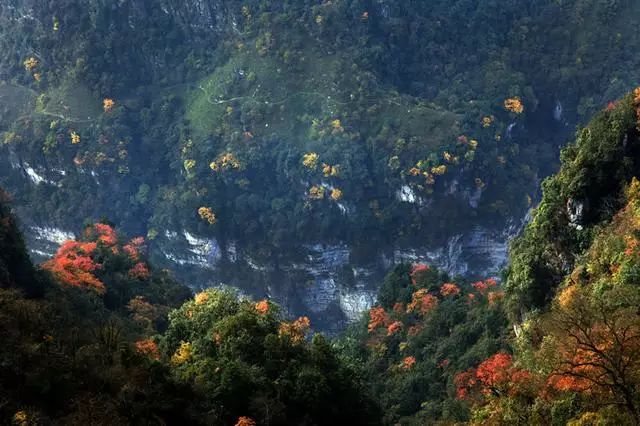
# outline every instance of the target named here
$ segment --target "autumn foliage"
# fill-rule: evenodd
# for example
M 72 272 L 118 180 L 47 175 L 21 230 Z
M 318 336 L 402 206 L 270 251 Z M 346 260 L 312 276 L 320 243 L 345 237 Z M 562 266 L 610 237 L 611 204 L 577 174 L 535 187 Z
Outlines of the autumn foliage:
M 446 283 L 441 286 L 440 292 L 442 296 L 452 296 L 460 294 L 460 289 L 456 284 L 452 283 Z
M 211 208 L 209 207 L 203 206 L 198 209 L 198 214 L 202 220 L 206 221 L 208 224 L 212 225 L 216 223 L 217 222 L 217 218 L 215 214 Z
M 624 190 L 627 202 L 602 228 L 596 230 L 590 246 L 580 257 L 557 289 L 553 298 L 544 311 L 523 320 L 514 326 L 515 360 L 505 353 L 494 354 L 474 368 L 458 373 L 455 381 L 458 397 L 471 403 L 477 415 L 493 424 L 501 424 L 517 417 L 524 424 L 640 424 L 640 315 L 638 311 L 640 296 L 637 285 L 640 266 L 640 182 L 633 177 Z M 486 302 L 491 308 L 499 305 L 502 298 L 514 295 L 497 290 L 495 280 L 474 282 L 476 303 Z M 640 105 L 640 89 L 634 93 L 634 109 Z M 570 408 L 565 404 L 572 400 Z
M 337 188 L 335 188 L 331 190 L 330 196 L 333 201 L 338 201 L 342 198 L 343 194 L 341 190 Z
M 504 353 L 498 353 L 481 362 L 478 366 L 456 375 L 453 382 L 456 386 L 456 396 L 460 399 L 469 399 L 477 402 L 482 400 L 483 397 L 490 396 L 499 396 L 505 394 L 516 394 L 524 389 L 523 385 L 530 381 L 532 376 L 528 371 L 517 368 L 513 365 L 513 359 L 511 355 Z
M 109 256 L 126 256 L 125 265 L 129 265 L 126 273 L 129 278 L 143 281 L 149 279 L 151 274 L 146 263 L 141 260 L 144 239 L 140 237 L 133 239 L 123 246 L 119 244 L 118 236 L 112 226 L 102 223 L 97 223 L 86 227 L 83 233 L 83 241 L 68 241 L 63 244 L 52 259 L 42 265 L 44 269 L 48 270 L 63 284 L 76 287 L 94 290 L 99 294 L 104 294 L 106 290 L 105 286 L 99 275 L 104 268 L 105 259 Z
M 427 291 L 427 289 L 420 289 L 413 293 L 411 303 L 407 307 L 407 312 L 416 312 L 425 315 L 438 305 L 438 298 Z
M 23 63 L 25 70 L 30 71 L 34 70 L 39 64 L 39 62 L 37 58 L 33 57 L 28 57 Z
M 369 315 L 370 319 L 368 324 L 368 328 L 369 334 L 375 330 L 379 327 L 383 326 L 387 324 L 389 320 L 389 318 L 383 307 L 378 306 L 373 308 L 369 311 Z
M 150 276 L 150 272 L 147 266 L 144 262 L 137 262 L 129 271 L 129 276 L 132 278 L 141 280 L 145 280 L 149 278 Z
M 116 244 L 118 240 L 115 230 L 110 225 L 102 223 L 97 223 L 91 226 L 90 226 L 85 229 L 85 237 L 94 240 L 107 246 L 112 246 Z
M 540 353 L 552 360 L 552 370 L 546 382 L 556 391 L 578 393 L 595 397 L 602 405 L 620 403 L 624 405 L 632 416 L 640 416 L 640 411 L 636 398 L 640 391 L 640 321 L 637 311 L 638 297 L 635 289 L 621 286 L 611 291 L 603 297 L 589 295 L 587 289 L 574 285 L 569 287 L 558 296 L 558 304 L 548 317 L 545 324 L 547 337 Z
M 153 340 L 149 339 L 144 340 L 136 341 L 135 346 L 136 352 L 142 355 L 150 358 L 154 360 L 160 360 L 160 352 L 157 344 Z
M 411 418 L 417 424 L 431 424 L 431 419 L 439 415 L 437 406 L 471 407 L 484 404 L 486 389 L 512 390 L 509 386 L 502 388 L 503 384 L 511 380 L 522 381 L 528 373 L 514 367 L 510 357 L 505 354 L 491 358 L 495 350 L 507 350 L 506 346 L 501 344 L 503 328 L 507 322 L 500 297 L 494 297 L 492 306 L 488 296 L 490 292 L 499 293 L 496 279 L 486 279 L 475 284 L 463 279 L 452 281 L 449 275 L 422 263 L 411 264 L 399 265 L 386 277 L 378 298 L 378 304 L 369 310 L 366 328 L 363 323 L 360 330 L 361 350 L 368 354 L 366 368 L 371 370 L 370 380 L 383 396 L 385 414 L 389 416 L 388 424 L 404 424 L 403 419 Z M 453 392 L 447 392 L 459 370 L 457 381 L 460 396 L 472 395 L 473 399 L 456 400 Z M 477 367 L 475 359 L 489 359 Z M 425 388 L 413 391 L 424 384 Z M 505 379 L 499 376 L 504 371 Z M 528 393 L 530 386 L 524 388 Z
M 152 304 L 143 296 L 138 295 L 130 300 L 127 305 L 127 309 L 130 313 L 132 320 L 139 325 L 147 329 L 153 329 L 153 325 L 158 315 L 157 307 Z
M 102 266 L 94 261 L 92 257 L 96 249 L 97 245 L 93 242 L 85 243 L 74 241 L 66 241 L 60 248 L 52 259 L 44 263 L 43 267 L 51 272 L 63 283 L 71 286 L 93 290 L 100 294 L 105 292 L 104 285 L 93 273 L 102 267 Z
M 302 160 L 302 164 L 308 169 L 315 169 L 317 166 L 319 158 L 318 154 L 314 152 L 311 152 L 304 154 Z
M 239 418 L 235 424 L 235 426 L 256 426 L 256 422 L 251 418 L 249 417 L 243 416 Z
M 214 161 L 209 164 L 209 168 L 215 172 L 221 172 L 229 170 L 238 170 L 242 167 L 240 163 L 233 153 L 229 152 L 220 155 L 215 161 Z
M 506 294 L 502 291 L 492 291 L 487 294 L 487 299 L 490 305 L 494 305 L 497 301 L 502 300 Z
M 403 325 L 404 324 L 400 321 L 395 321 L 387 327 L 387 336 L 390 336 L 395 334 L 402 329 Z
M 79 134 L 77 132 L 73 131 L 70 133 L 70 137 L 72 144 L 79 144 L 81 140 L 81 138 Z
M 206 303 L 209 299 L 209 294 L 205 291 L 204 291 L 195 295 L 194 300 L 196 305 L 201 305 Z
M 294 343 L 300 343 L 303 341 L 310 330 L 311 324 L 309 318 L 305 316 L 306 317 L 301 317 L 292 322 L 285 322 L 281 323 L 278 331 L 278 335 L 282 338 L 286 338 L 290 339 Z
M 145 241 L 143 237 L 135 237 L 130 242 L 123 246 L 124 252 L 128 254 L 132 261 L 138 261 L 140 257 L 141 251 L 144 247 Z
M 517 114 L 521 114 L 524 110 L 524 106 L 520 98 L 518 97 L 514 97 L 512 98 L 506 99 L 504 102 L 504 106 L 507 110 Z
M 257 312 L 263 315 L 268 313 L 269 309 L 269 305 L 268 301 L 264 300 L 261 300 L 263 301 L 260 301 L 255 304 L 255 308 Z
M 420 278 L 423 274 L 430 270 L 429 266 L 425 264 L 420 263 L 412 266 L 410 276 L 411 274 L 411 280 L 414 285 L 418 284 L 417 283 L 416 280 Z
M 480 293 L 484 294 L 489 289 L 497 286 L 497 282 L 496 280 L 492 278 L 488 278 L 483 281 L 479 281 L 472 284 L 473 288 Z
M 406 370 L 408 370 L 412 368 L 415 364 L 416 362 L 416 358 L 413 356 L 408 356 L 404 358 L 402 362 L 402 368 Z
M 634 90 L 633 94 L 634 98 L 633 100 L 636 111 L 637 122 L 638 122 L 640 127 L 640 87 L 639 87 Z
M 104 100 L 103 98 L 103 109 L 105 113 L 111 113 L 115 106 L 115 102 L 114 100 L 109 98 L 105 98 Z

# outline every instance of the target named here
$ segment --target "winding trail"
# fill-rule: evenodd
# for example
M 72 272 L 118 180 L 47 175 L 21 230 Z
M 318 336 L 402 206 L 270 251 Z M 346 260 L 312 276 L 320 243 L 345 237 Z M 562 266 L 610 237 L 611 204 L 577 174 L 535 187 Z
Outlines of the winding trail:
M 347 101 L 345 102 L 337 100 L 323 93 L 315 91 L 298 91 L 290 94 L 282 99 L 275 101 L 262 101 L 257 98 L 257 93 L 260 88 L 257 88 L 252 95 L 246 96 L 240 96 L 227 99 L 212 100 L 213 95 L 206 90 L 202 85 L 190 85 L 200 90 L 205 94 L 207 102 L 212 105 L 220 105 L 244 100 L 248 100 L 257 103 L 261 103 L 273 106 L 277 105 L 281 105 L 294 98 L 300 96 L 315 96 L 327 102 L 343 106 L 355 104 L 356 100 Z M 401 106 L 401 104 L 389 98 L 388 103 Z M 369 104 L 374 104 L 375 100 L 371 100 Z M 418 107 L 427 108 L 423 106 L 416 106 Z

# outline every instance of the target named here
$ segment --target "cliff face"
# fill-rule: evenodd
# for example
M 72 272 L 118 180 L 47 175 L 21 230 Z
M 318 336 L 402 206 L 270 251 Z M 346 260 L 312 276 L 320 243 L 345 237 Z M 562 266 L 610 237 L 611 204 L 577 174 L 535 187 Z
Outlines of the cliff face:
M 460 275 L 483 277 L 496 276 L 505 264 L 509 239 L 519 231 L 523 219 L 515 218 L 503 226 L 494 224 L 478 225 L 457 232 L 436 244 L 390 244 L 373 249 L 365 259 L 355 253 L 366 241 L 339 240 L 330 242 L 308 240 L 265 255 L 247 247 L 247 242 L 228 235 L 223 239 L 210 237 L 190 228 L 170 227 L 156 229 L 159 233 L 150 243 L 153 263 L 175 271 L 179 279 L 196 289 L 224 285 L 232 285 L 257 298 L 271 297 L 292 315 L 309 315 L 316 328 L 333 333 L 341 330 L 375 302 L 378 286 L 388 269 L 401 262 L 423 262 L 437 267 L 453 276 Z M 24 194 L 47 192 L 51 194 L 64 193 L 68 176 L 79 176 L 83 181 L 82 188 L 95 202 L 94 217 L 109 216 L 112 205 L 102 200 L 105 193 L 117 198 L 128 191 L 126 183 L 100 169 L 65 168 L 64 164 L 38 154 L 8 149 L 8 155 L 0 159 L 13 188 Z M 45 210 L 35 214 L 19 207 L 20 213 L 25 219 L 24 230 L 32 256 L 39 261 L 49 258 L 61 243 L 79 233 L 83 218 L 74 216 L 73 206 L 69 206 L 70 216 L 61 221 L 47 218 Z M 456 178 L 451 178 L 444 186 L 448 196 L 454 198 L 472 212 L 483 198 L 483 190 L 461 190 Z M 422 197 L 407 186 L 402 186 L 394 194 L 402 204 L 423 209 L 437 208 L 433 201 Z M 147 226 L 146 217 L 132 217 L 127 221 L 119 224 L 133 234 L 143 233 Z M 358 210 L 345 208 L 344 215 L 358 216 Z M 132 208 L 126 202 L 122 208 Z
M 154 263 L 175 270 L 179 278 L 196 288 L 226 285 L 232 285 L 257 298 L 269 297 L 275 300 L 292 315 L 308 314 L 318 329 L 330 332 L 338 332 L 350 322 L 358 319 L 361 313 L 373 305 L 380 281 L 394 264 L 405 262 L 422 262 L 438 267 L 452 275 L 464 275 L 474 277 L 495 276 L 505 264 L 509 239 L 518 232 L 519 226 L 513 225 L 502 231 L 489 230 L 478 226 L 471 233 L 452 236 L 444 247 L 385 248 L 367 261 L 352 260 L 354 248 L 347 242 L 336 244 L 305 244 L 290 252 L 262 258 L 253 258 L 238 242 L 228 241 L 222 244 L 216 239 L 192 234 L 187 231 L 167 230 L 152 243 Z M 74 233 L 45 224 L 26 227 L 31 254 L 38 259 L 44 259 L 51 256 L 63 241 L 73 238 Z

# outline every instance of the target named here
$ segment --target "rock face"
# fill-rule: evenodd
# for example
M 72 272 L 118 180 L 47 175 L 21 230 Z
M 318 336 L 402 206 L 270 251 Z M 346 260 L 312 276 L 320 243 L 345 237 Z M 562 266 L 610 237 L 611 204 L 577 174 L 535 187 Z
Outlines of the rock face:
M 424 262 L 447 271 L 451 276 L 460 275 L 484 277 L 496 274 L 506 261 L 508 240 L 521 229 L 515 224 L 500 232 L 492 231 L 477 226 L 471 233 L 452 236 L 445 246 L 436 249 L 428 247 L 405 249 L 388 249 L 366 263 L 352 261 L 352 249 L 347 243 L 302 245 L 295 257 L 281 256 L 255 258 L 241 249 L 235 241 L 222 243 L 215 239 L 195 235 L 187 231 L 167 230 L 152 243 L 152 259 L 155 264 L 175 270 L 178 276 L 194 288 L 227 285 L 238 287 L 242 292 L 258 298 L 273 298 L 291 315 L 308 315 L 318 329 L 334 334 L 356 319 L 374 303 L 378 285 L 389 267 L 402 262 Z M 40 261 L 51 256 L 62 242 L 75 237 L 71 231 L 45 226 L 29 226 L 25 230 L 32 255 Z
M 155 265 L 175 270 L 177 277 L 195 289 L 213 286 L 231 285 L 256 298 L 271 298 L 278 302 L 289 315 L 308 315 L 317 329 L 336 334 L 350 322 L 354 321 L 375 302 L 378 287 L 388 269 L 401 262 L 422 262 L 438 267 L 453 276 L 460 275 L 483 277 L 495 275 L 505 263 L 509 239 L 519 231 L 521 224 L 514 222 L 502 230 L 494 230 L 479 226 L 449 238 L 440 246 L 386 247 L 362 260 L 360 256 L 354 256 L 353 242 L 303 242 L 298 246 L 267 255 L 248 251 L 241 242 L 233 240 L 224 241 L 200 235 L 191 230 L 179 229 L 160 230 L 159 234 L 150 244 L 150 257 Z M 65 170 L 55 170 L 45 164 L 29 163 L 10 150 L 8 157 L 1 161 L 25 190 L 43 190 L 46 186 L 59 187 L 64 184 Z M 24 229 L 32 255 L 38 262 L 53 255 L 58 246 L 82 229 L 70 229 L 62 223 L 53 223 L 45 219 L 38 222 L 26 222 Z M 458 190 L 455 179 L 447 186 L 451 195 L 464 197 L 472 209 L 482 196 L 481 189 L 473 193 Z M 404 202 L 428 207 L 431 201 L 420 198 L 409 187 L 401 187 L 396 194 Z M 106 176 L 99 182 L 98 175 L 86 170 L 84 174 L 95 191 L 112 189 Z
M 427 247 L 401 250 L 395 249 L 389 263 L 395 264 L 405 262 L 414 263 L 418 262 L 425 263 L 435 266 L 453 276 L 459 275 L 472 276 L 489 276 L 494 275 L 506 264 L 509 240 L 518 233 L 522 225 L 513 223 L 501 231 L 494 231 L 478 226 L 474 227 L 469 233 L 456 235 L 449 238 L 446 245 L 434 250 Z
M 41 260 L 48 259 L 54 255 L 60 245 L 66 241 L 75 238 L 75 233 L 54 227 L 29 226 L 26 231 L 26 235 L 28 236 L 29 249 L 34 258 Z
M 500 231 L 478 226 L 466 232 L 451 236 L 440 246 L 386 247 L 362 260 L 360 256 L 354 256 L 353 242 L 302 242 L 298 246 L 267 255 L 248 251 L 240 241 L 210 238 L 185 229 L 172 229 L 160 230 L 159 234 L 150 244 L 150 257 L 155 265 L 176 270 L 177 277 L 195 289 L 213 286 L 231 285 L 256 298 L 271 298 L 278 302 L 289 315 L 309 315 L 316 328 L 331 333 L 336 333 L 355 320 L 376 301 L 377 287 L 388 270 L 395 264 L 403 262 L 422 262 L 438 267 L 453 276 L 460 275 L 484 277 L 496 274 L 505 263 L 509 239 L 519 231 L 521 224 L 514 222 Z M 81 230 L 79 221 L 76 229 L 69 229 L 68 225 L 45 221 L 27 222 L 24 229 L 32 255 L 39 262 L 53 255 L 58 246 Z M 65 170 L 52 169 L 45 164 L 29 163 L 10 150 L 9 156 L 0 163 L 8 166 L 14 179 L 26 190 L 43 190 L 46 186 L 59 187 L 64 184 Z M 482 195 L 482 191 L 460 191 L 454 179 L 447 187 L 451 195 L 463 197 L 473 209 Z M 427 208 L 432 201 L 422 199 L 408 187 L 400 187 L 395 195 L 404 202 Z M 118 191 L 107 180 L 88 170 L 84 174 L 95 191 Z
M 578 230 L 582 230 L 583 228 L 582 222 L 585 211 L 587 206 L 586 201 L 569 199 L 567 203 L 567 212 L 569 219 L 569 225 L 574 228 Z
M 329 332 L 338 332 L 347 324 L 358 319 L 361 313 L 374 304 L 378 286 L 387 270 L 395 264 L 403 262 L 424 262 L 442 269 L 453 276 L 460 275 L 483 277 L 496 275 L 507 259 L 508 240 L 520 230 L 521 224 L 514 223 L 505 230 L 493 231 L 478 226 L 469 233 L 452 236 L 445 246 L 440 248 L 424 247 L 405 249 L 396 248 L 383 251 L 366 263 L 352 260 L 353 248 L 346 243 L 330 244 L 309 244 L 300 246 L 296 257 L 278 255 L 270 257 L 255 258 L 241 249 L 236 242 L 221 243 L 216 240 L 196 236 L 184 231 L 166 232 L 164 238 L 156 243 L 163 255 L 163 262 L 185 276 L 191 277 L 189 283 L 195 287 L 218 286 L 224 284 L 235 286 L 256 297 L 267 297 L 275 299 L 292 315 L 308 315 L 319 329 Z
M 225 284 L 237 286 L 257 297 L 270 297 L 275 299 L 292 315 L 308 314 L 319 329 L 330 332 L 337 332 L 350 322 L 357 320 L 362 312 L 374 304 L 378 286 L 387 270 L 395 264 L 403 262 L 424 262 L 446 271 L 452 276 L 463 275 L 474 277 L 495 276 L 506 263 L 509 239 L 519 232 L 523 223 L 513 223 L 504 230 L 494 231 L 478 226 L 468 233 L 452 236 L 442 248 L 422 247 L 407 249 L 396 248 L 383 251 L 366 263 L 353 260 L 353 248 L 346 243 L 330 244 L 309 244 L 298 247 L 298 257 L 276 256 L 257 259 L 246 253 L 234 242 L 221 245 L 218 241 L 191 235 L 187 232 L 169 232 L 167 240 L 174 250 L 161 248 L 170 266 L 180 269 L 186 267 L 197 282 L 191 282 L 197 287 L 215 286 Z M 158 245 L 164 247 L 164 241 Z

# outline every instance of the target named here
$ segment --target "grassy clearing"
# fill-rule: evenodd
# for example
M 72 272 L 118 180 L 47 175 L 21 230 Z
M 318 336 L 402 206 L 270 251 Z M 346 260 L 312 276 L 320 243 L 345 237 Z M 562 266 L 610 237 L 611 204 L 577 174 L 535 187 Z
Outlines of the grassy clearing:
M 34 106 L 35 95 L 33 91 L 27 88 L 0 81 L 0 125 L 4 126 L 8 125 L 20 117 L 30 112 Z
M 86 86 L 74 81 L 67 81 L 58 87 L 52 89 L 39 98 L 37 105 L 36 112 L 74 122 L 80 123 L 93 121 L 102 113 L 101 102 Z
M 450 142 L 457 131 L 457 115 L 426 104 L 408 96 L 400 96 L 395 92 L 378 87 L 366 91 L 357 79 L 358 70 L 354 68 L 349 60 L 339 55 L 319 55 L 309 49 L 295 58 L 296 66 L 289 66 L 271 55 L 260 56 L 252 50 L 239 51 L 226 63 L 205 79 L 193 85 L 186 95 L 187 117 L 191 124 L 196 139 L 202 140 L 213 134 L 231 131 L 249 131 L 255 136 L 273 136 L 300 144 L 307 138 L 312 119 L 329 120 L 341 118 L 356 132 L 365 137 L 377 135 L 386 125 L 409 137 L 418 137 L 427 147 L 436 147 Z

